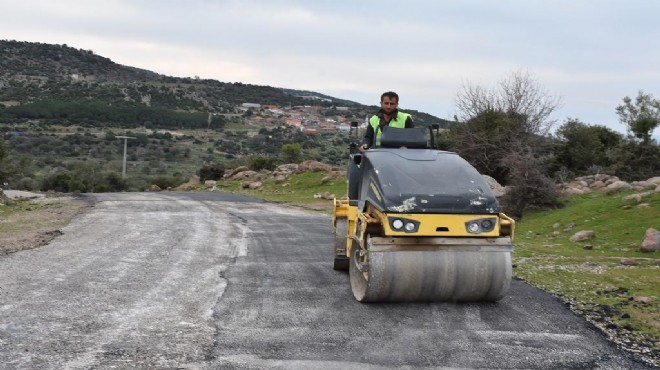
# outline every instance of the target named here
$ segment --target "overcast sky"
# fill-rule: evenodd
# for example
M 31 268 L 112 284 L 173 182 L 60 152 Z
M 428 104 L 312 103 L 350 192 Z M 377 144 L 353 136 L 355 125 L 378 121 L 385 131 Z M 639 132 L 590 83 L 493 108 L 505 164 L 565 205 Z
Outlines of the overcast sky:
M 225 82 L 237 82 L 309 90 L 376 106 L 382 91 L 393 90 L 400 94 L 400 107 L 424 111 L 442 118 L 452 118 L 456 112 L 454 98 L 464 84 L 490 86 L 518 70 L 528 71 L 548 93 L 561 96 L 563 104 L 553 117 L 561 124 L 569 117 L 591 124 L 601 124 L 625 133 L 614 110 L 624 96 L 635 97 L 640 89 L 660 99 L 660 0 L 565 0 L 545 1 L 517 0 L 394 1 L 348 0 L 320 1 L 284 0 L 158 0 L 62 0 L 54 1 L 22 0 L 1 0 L 0 39 L 63 44 L 93 51 L 118 63 L 138 67 L 173 76 L 210 78 Z

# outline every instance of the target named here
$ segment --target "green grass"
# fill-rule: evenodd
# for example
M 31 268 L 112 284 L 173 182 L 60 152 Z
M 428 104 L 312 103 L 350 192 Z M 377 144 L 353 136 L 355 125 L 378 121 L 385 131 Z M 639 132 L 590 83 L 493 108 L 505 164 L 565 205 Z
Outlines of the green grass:
M 327 210 L 330 211 L 332 206 L 331 201 L 322 199 L 314 198 L 314 194 L 327 192 L 334 195 L 339 198 L 345 195 L 347 187 L 346 178 L 338 178 L 322 183 L 321 180 L 326 176 L 325 172 L 307 172 L 290 176 L 285 182 L 278 183 L 271 179 L 267 179 L 263 181 L 263 186 L 257 190 L 243 189 L 241 186 L 242 181 L 237 181 L 225 180 L 219 184 L 225 188 L 223 190 L 252 196 L 272 201 L 292 203 L 296 204 L 309 205 L 313 203 L 327 203 Z
M 646 229 L 652 227 L 658 229 L 660 218 L 660 193 L 651 194 L 642 200 L 649 205 L 640 207 L 633 201 L 624 201 L 623 197 L 630 193 L 610 195 L 592 193 L 571 198 L 568 204 L 562 209 L 528 213 L 517 223 L 514 256 L 514 275 L 532 284 L 561 297 L 571 303 L 572 307 L 594 321 L 605 323 L 611 328 L 623 329 L 636 339 L 659 343 L 660 339 L 660 257 L 659 253 L 644 253 L 639 250 Z M 579 230 L 593 230 L 596 234 L 595 238 L 581 242 L 573 242 L 568 239 Z M 635 297 L 649 297 L 652 301 L 647 304 L 635 302 Z M 570 223 L 574 225 L 570 230 L 565 230 Z

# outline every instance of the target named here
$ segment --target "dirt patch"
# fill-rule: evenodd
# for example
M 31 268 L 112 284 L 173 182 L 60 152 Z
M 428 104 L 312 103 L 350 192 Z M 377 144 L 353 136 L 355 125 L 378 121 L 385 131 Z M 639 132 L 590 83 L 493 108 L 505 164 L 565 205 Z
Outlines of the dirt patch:
M 5 200 L 5 204 L 0 206 L 0 254 L 8 254 L 23 250 L 35 248 L 48 244 L 51 240 L 62 234 L 61 228 L 67 225 L 73 218 L 89 209 L 92 205 L 91 203 L 72 196 L 59 196 L 28 200 Z

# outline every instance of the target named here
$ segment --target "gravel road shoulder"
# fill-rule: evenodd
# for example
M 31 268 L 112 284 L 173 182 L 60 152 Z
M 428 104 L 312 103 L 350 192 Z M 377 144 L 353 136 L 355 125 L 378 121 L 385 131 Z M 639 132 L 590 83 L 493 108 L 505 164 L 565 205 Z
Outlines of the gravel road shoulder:
M 3 198 L 0 202 L 0 254 L 8 254 L 23 250 L 35 248 L 48 244 L 51 240 L 61 234 L 60 228 L 64 227 L 73 219 L 93 206 L 91 202 L 72 195 L 48 195 L 43 197 L 28 199 L 17 199 Z

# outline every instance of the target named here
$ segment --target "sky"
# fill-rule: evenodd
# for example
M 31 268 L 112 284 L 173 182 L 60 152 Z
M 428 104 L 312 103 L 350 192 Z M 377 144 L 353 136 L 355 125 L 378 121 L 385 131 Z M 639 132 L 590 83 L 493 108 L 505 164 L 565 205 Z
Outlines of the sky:
M 61 44 L 92 51 L 121 64 L 142 68 L 170 76 L 202 78 L 313 91 L 369 105 L 378 105 L 381 92 L 392 90 L 400 95 L 400 110 L 413 109 L 451 120 L 457 112 L 454 100 L 463 87 L 469 85 L 490 88 L 517 71 L 528 73 L 547 94 L 561 98 L 561 104 L 551 117 L 560 125 L 570 117 L 591 125 L 600 124 L 625 134 L 626 126 L 620 123 L 615 110 L 625 96 L 636 97 L 640 89 L 660 100 L 660 0 L 557 0 L 553 1 L 529 0 L 408 0 L 404 1 L 340 0 L 327 1 L 279 0 L 57 0 L 0 0 L 0 39 Z M 653 135 L 660 138 L 660 129 Z

